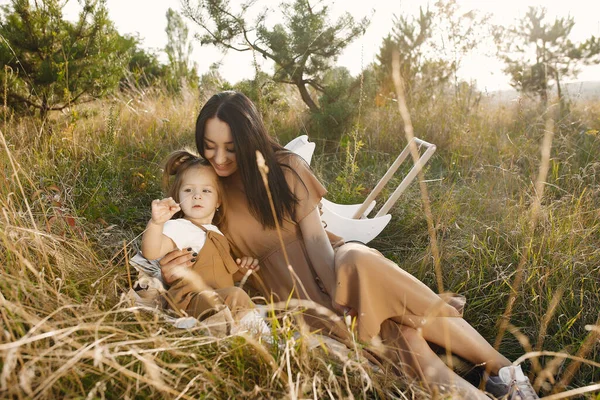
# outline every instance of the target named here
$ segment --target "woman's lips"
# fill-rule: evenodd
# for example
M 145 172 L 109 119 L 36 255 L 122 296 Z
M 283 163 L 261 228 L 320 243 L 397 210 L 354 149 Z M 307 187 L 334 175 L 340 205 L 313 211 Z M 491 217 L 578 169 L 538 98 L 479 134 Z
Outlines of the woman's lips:
M 217 164 L 213 164 L 213 165 L 215 169 L 223 171 L 223 170 L 227 170 L 229 164 L 221 165 Z

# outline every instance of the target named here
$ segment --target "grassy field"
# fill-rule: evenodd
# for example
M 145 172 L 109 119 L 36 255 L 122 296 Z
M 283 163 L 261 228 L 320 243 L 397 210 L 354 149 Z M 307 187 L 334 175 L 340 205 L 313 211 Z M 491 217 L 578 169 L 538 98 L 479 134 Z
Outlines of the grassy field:
M 193 146 L 193 125 L 202 100 L 189 91 L 174 99 L 158 90 L 126 95 L 77 107 L 42 124 L 32 116 L 19 119 L 3 114 L 0 148 L 0 311 L 2 316 L 0 397 L 5 398 L 281 398 L 418 398 L 427 397 L 422 390 L 354 358 L 320 348 L 310 350 L 306 342 L 293 336 L 298 327 L 288 317 L 279 322 L 276 334 L 282 346 L 266 346 L 242 335 L 216 339 L 199 331 L 174 329 L 157 315 L 137 310 L 125 295 L 130 286 L 128 260 L 137 250 L 138 238 L 148 218 L 150 200 L 160 196 L 160 167 L 165 156 L 173 149 Z M 600 382 L 600 134 L 600 101 L 574 103 L 562 116 L 524 101 L 499 104 L 484 101 L 467 107 L 449 96 L 412 111 L 415 134 L 439 147 L 426 172 L 444 289 L 467 296 L 466 319 L 494 344 L 509 301 L 511 306 L 500 348 L 512 361 L 525 354 L 532 358 L 525 363 L 542 395 L 584 387 Z M 361 202 L 406 143 L 396 103 L 365 106 L 354 130 L 339 140 L 310 137 L 318 144 L 312 166 L 329 189 L 328 199 L 341 203 Z M 418 184 L 413 184 L 392 211 L 392 222 L 372 245 L 432 287 L 437 288 L 432 248 Z M 268 129 L 284 143 L 295 135 L 312 132 L 311 121 L 295 103 L 284 111 L 264 108 Z M 542 162 L 541 150 L 548 118 L 553 118 L 551 153 L 542 199 L 536 210 L 536 183 Z M 593 390 L 584 395 L 596 399 Z

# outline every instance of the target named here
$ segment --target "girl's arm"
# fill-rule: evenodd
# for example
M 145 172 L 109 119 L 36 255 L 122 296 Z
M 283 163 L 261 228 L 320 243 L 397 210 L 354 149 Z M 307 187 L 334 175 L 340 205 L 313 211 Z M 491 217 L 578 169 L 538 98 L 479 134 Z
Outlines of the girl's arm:
M 143 255 L 146 259 L 153 260 L 158 259 L 176 248 L 175 244 L 172 239 L 163 234 L 163 229 L 164 223 L 159 224 L 150 220 L 147 225 L 147 227 L 142 237 L 141 250 Z
M 324 285 L 328 293 L 333 296 L 336 282 L 334 267 L 334 251 L 329 239 L 322 224 L 318 207 L 314 207 L 316 208 L 305 217 L 299 221 L 299 225 L 303 238 L 304 243 L 310 260 L 313 265 L 318 276 Z
M 150 260 L 157 259 L 176 248 L 175 242 L 163 234 L 163 229 L 164 225 L 174 214 L 180 210 L 179 206 L 171 197 L 160 200 L 153 200 L 151 205 L 152 211 L 152 216 L 143 235 L 141 247 L 143 256 Z

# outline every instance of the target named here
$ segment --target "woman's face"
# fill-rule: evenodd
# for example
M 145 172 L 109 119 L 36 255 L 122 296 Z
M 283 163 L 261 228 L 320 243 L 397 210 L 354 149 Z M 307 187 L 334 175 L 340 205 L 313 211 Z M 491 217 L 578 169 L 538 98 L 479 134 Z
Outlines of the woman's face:
M 204 156 L 210 162 L 218 176 L 225 177 L 232 175 L 238 168 L 234 144 L 231 130 L 228 124 L 215 117 L 206 121 L 204 137 Z

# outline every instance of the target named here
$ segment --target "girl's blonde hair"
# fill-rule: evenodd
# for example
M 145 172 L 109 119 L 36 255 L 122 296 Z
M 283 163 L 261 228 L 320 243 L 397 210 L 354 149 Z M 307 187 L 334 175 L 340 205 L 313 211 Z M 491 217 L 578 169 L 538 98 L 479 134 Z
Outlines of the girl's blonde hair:
M 218 201 L 221 205 L 216 211 L 213 220 L 214 225 L 222 225 L 225 221 L 225 211 L 226 205 L 222 195 L 223 191 L 222 184 L 211 164 L 205 159 L 186 150 L 179 150 L 170 154 L 166 160 L 162 179 L 162 183 L 167 195 L 173 198 L 178 203 L 180 202 L 179 195 L 179 191 L 181 187 L 183 173 L 191 168 L 200 168 L 205 169 L 211 173 L 214 177 L 217 191 Z M 183 211 L 178 211 L 171 219 L 183 218 Z

